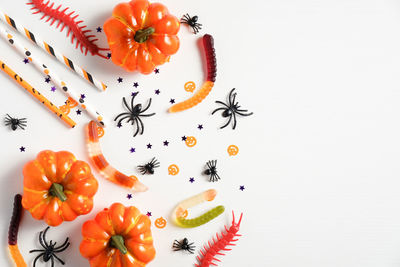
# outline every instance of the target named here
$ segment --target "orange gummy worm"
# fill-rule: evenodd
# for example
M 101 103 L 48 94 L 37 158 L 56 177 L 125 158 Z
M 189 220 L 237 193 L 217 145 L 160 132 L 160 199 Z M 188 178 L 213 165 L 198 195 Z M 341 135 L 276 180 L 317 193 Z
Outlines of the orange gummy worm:
M 169 112 L 177 112 L 192 108 L 198 104 L 206 98 L 206 97 L 210 92 L 214 85 L 214 82 L 210 81 L 205 81 L 207 82 L 204 82 L 200 90 L 197 92 L 190 98 L 182 102 L 176 104 L 172 106 L 169 110 Z

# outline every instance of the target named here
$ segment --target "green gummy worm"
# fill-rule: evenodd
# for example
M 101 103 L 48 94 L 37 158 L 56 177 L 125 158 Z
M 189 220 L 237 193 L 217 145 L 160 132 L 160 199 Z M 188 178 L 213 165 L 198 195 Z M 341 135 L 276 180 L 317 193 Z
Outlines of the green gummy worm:
M 220 205 L 204 213 L 204 214 L 192 219 L 186 219 L 182 217 L 179 217 L 176 219 L 178 224 L 182 227 L 186 228 L 190 228 L 197 227 L 206 223 L 217 217 L 224 212 L 225 208 L 224 206 Z

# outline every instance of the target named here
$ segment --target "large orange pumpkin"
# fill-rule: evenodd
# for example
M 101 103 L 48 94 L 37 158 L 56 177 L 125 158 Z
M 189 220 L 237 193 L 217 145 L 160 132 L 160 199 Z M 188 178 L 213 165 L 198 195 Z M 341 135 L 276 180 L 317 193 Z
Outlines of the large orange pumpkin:
M 73 221 L 77 216 L 89 213 L 92 209 L 93 205 L 93 197 L 97 191 L 98 187 L 97 180 L 93 177 L 90 167 L 86 162 L 77 160 L 73 154 L 66 151 L 55 152 L 48 150 L 40 152 L 35 159 L 29 162 L 23 168 L 24 184 L 22 203 L 23 207 L 29 211 L 35 219 L 41 220 L 42 218 L 49 226 L 56 226 L 60 224 L 64 221 Z
M 156 66 L 164 63 L 169 60 L 170 56 L 178 51 L 179 47 L 179 38 L 176 36 L 180 27 L 180 22 L 175 16 L 171 15 L 166 7 L 159 3 L 154 3 L 150 4 L 147 0 L 133 0 L 127 3 L 121 3 L 116 6 L 113 11 L 112 17 L 107 20 L 104 25 L 104 29 L 111 50 L 112 60 L 115 64 L 120 66 L 129 71 L 133 71 L 137 70 L 144 74 L 148 74 L 152 72 Z
M 83 240 L 80 245 L 80 251 L 83 257 L 88 258 L 91 267 L 143 267 L 155 257 L 155 251 L 150 227 L 151 223 L 148 216 L 141 214 L 137 208 L 132 206 L 126 207 L 119 203 L 114 203 L 107 209 L 105 209 L 97 214 L 94 220 L 87 221 L 83 224 L 82 229 Z

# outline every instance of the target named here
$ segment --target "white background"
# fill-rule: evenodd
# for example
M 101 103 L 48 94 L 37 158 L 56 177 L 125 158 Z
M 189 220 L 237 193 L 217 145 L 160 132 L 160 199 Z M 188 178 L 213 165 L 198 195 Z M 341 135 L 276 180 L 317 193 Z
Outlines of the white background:
M 39 50 L 33 49 L 52 68 L 105 114 L 109 123 L 101 143 L 105 156 L 112 165 L 128 174 L 137 174 L 136 166 L 156 156 L 162 164 L 154 176 L 140 177 L 150 190 L 126 200 L 127 191 L 109 183 L 96 173 L 100 186 L 95 198 L 95 209 L 89 214 L 50 230 L 49 238 L 61 241 L 69 235 L 73 245 L 59 257 L 67 260 L 67 266 L 89 266 L 79 253 L 81 224 L 115 201 L 137 206 L 143 213 L 152 212 L 152 221 L 161 216 L 169 220 L 165 229 L 152 228 L 158 257 L 148 266 L 193 266 L 195 256 L 170 251 L 173 240 L 187 237 L 199 247 L 231 220 L 229 211 L 245 212 L 241 231 L 243 235 L 232 250 L 222 257 L 219 266 L 300 266 L 309 267 L 332 266 L 400 266 L 399 166 L 400 152 L 398 117 L 400 110 L 400 75 L 400 2 L 385 0 L 346 0 L 190 1 L 164 0 L 171 12 L 179 17 L 185 13 L 198 15 L 204 29 L 200 32 L 214 34 L 218 63 L 217 83 L 209 97 L 196 108 L 179 114 L 168 114 L 169 99 L 183 100 L 191 95 L 182 89 L 185 81 L 194 80 L 199 88 L 204 78 L 201 56 L 197 44 L 198 35 L 193 35 L 184 24 L 180 30 L 181 48 L 168 64 L 160 67 L 160 73 L 147 76 L 127 73 L 100 58 L 82 55 L 65 40 L 65 32 L 60 33 L 39 20 L 40 15 L 32 15 L 23 1 L 2 3 L 1 8 L 18 22 L 28 25 L 31 30 L 110 85 L 106 93 L 100 93 Z M 1 238 L 5 247 L 13 194 L 22 191 L 22 166 L 40 151 L 46 149 L 71 151 L 80 159 L 87 160 L 83 128 L 89 120 L 88 116 L 70 113 L 79 125 L 71 130 L 66 127 L 5 75 L 1 73 L 0 82 L 2 95 L 0 113 L 29 118 L 26 131 L 13 131 L 1 126 L 0 172 L 2 233 Z M 174 226 L 170 218 L 171 211 L 179 201 L 209 188 L 216 188 L 219 193 L 215 200 L 193 210 L 193 215 L 218 204 L 225 205 L 227 212 L 206 225 L 193 229 L 182 229 Z M 117 129 L 111 119 L 122 111 L 121 98 L 136 90 L 132 86 L 133 82 L 140 83 L 138 100 L 143 102 L 152 96 L 155 117 L 145 118 L 145 135 L 132 138 L 132 127 Z M 2 40 L 0 44 L 1 58 L 60 106 L 65 99 L 60 91 L 50 92 L 50 87 L 31 64 L 24 65 L 20 56 Z M 214 100 L 224 100 L 232 87 L 237 87 L 239 102 L 256 115 L 239 119 L 237 130 L 217 129 L 225 120 L 218 115 L 209 115 L 216 106 Z M 104 0 L 90 1 L 69 0 L 62 3 L 78 12 L 91 29 L 101 26 L 117 2 Z M 35 257 L 27 251 L 38 247 L 38 232 L 46 228 L 43 222 L 34 220 L 26 212 L 19 233 L 20 248 L 29 265 Z M 211 185 L 201 173 L 205 162 L 210 159 L 217 159 L 222 180 Z M 188 148 L 180 140 L 181 135 L 195 135 L 198 141 L 197 147 Z M 181 171 L 176 177 L 167 175 L 167 166 L 173 163 L 179 164 Z M 241 149 L 237 157 L 228 157 L 226 147 L 234 143 Z M 4 248 L 0 253 L 0 265 L 9 264 Z M 19 152 L 19 146 L 26 146 L 26 153 Z M 100 34 L 100 44 L 105 44 L 104 34 Z M 169 148 L 162 145 L 164 140 L 170 140 Z M 148 142 L 154 145 L 151 150 L 145 149 Z M 125 78 L 122 84 L 117 83 L 117 77 Z M 199 131 L 196 124 L 204 124 L 204 129 Z M 135 147 L 137 152 L 130 154 L 129 147 Z M 159 97 L 153 93 L 155 89 L 161 89 Z M 195 177 L 196 181 L 189 184 L 189 177 Z M 241 184 L 247 188 L 242 192 L 238 189 Z

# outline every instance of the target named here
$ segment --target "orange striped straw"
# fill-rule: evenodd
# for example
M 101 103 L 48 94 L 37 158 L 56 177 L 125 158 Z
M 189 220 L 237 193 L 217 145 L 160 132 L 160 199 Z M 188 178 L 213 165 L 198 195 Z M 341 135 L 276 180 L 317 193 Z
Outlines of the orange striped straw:
M 34 88 L 26 81 L 20 76 L 17 74 L 2 61 L 0 59 L 1 70 L 3 71 L 16 81 L 18 83 L 40 102 L 46 106 L 49 110 L 53 112 L 66 123 L 72 128 L 75 127 L 76 123 L 71 118 L 66 115 L 55 105 L 45 97 L 37 90 Z

